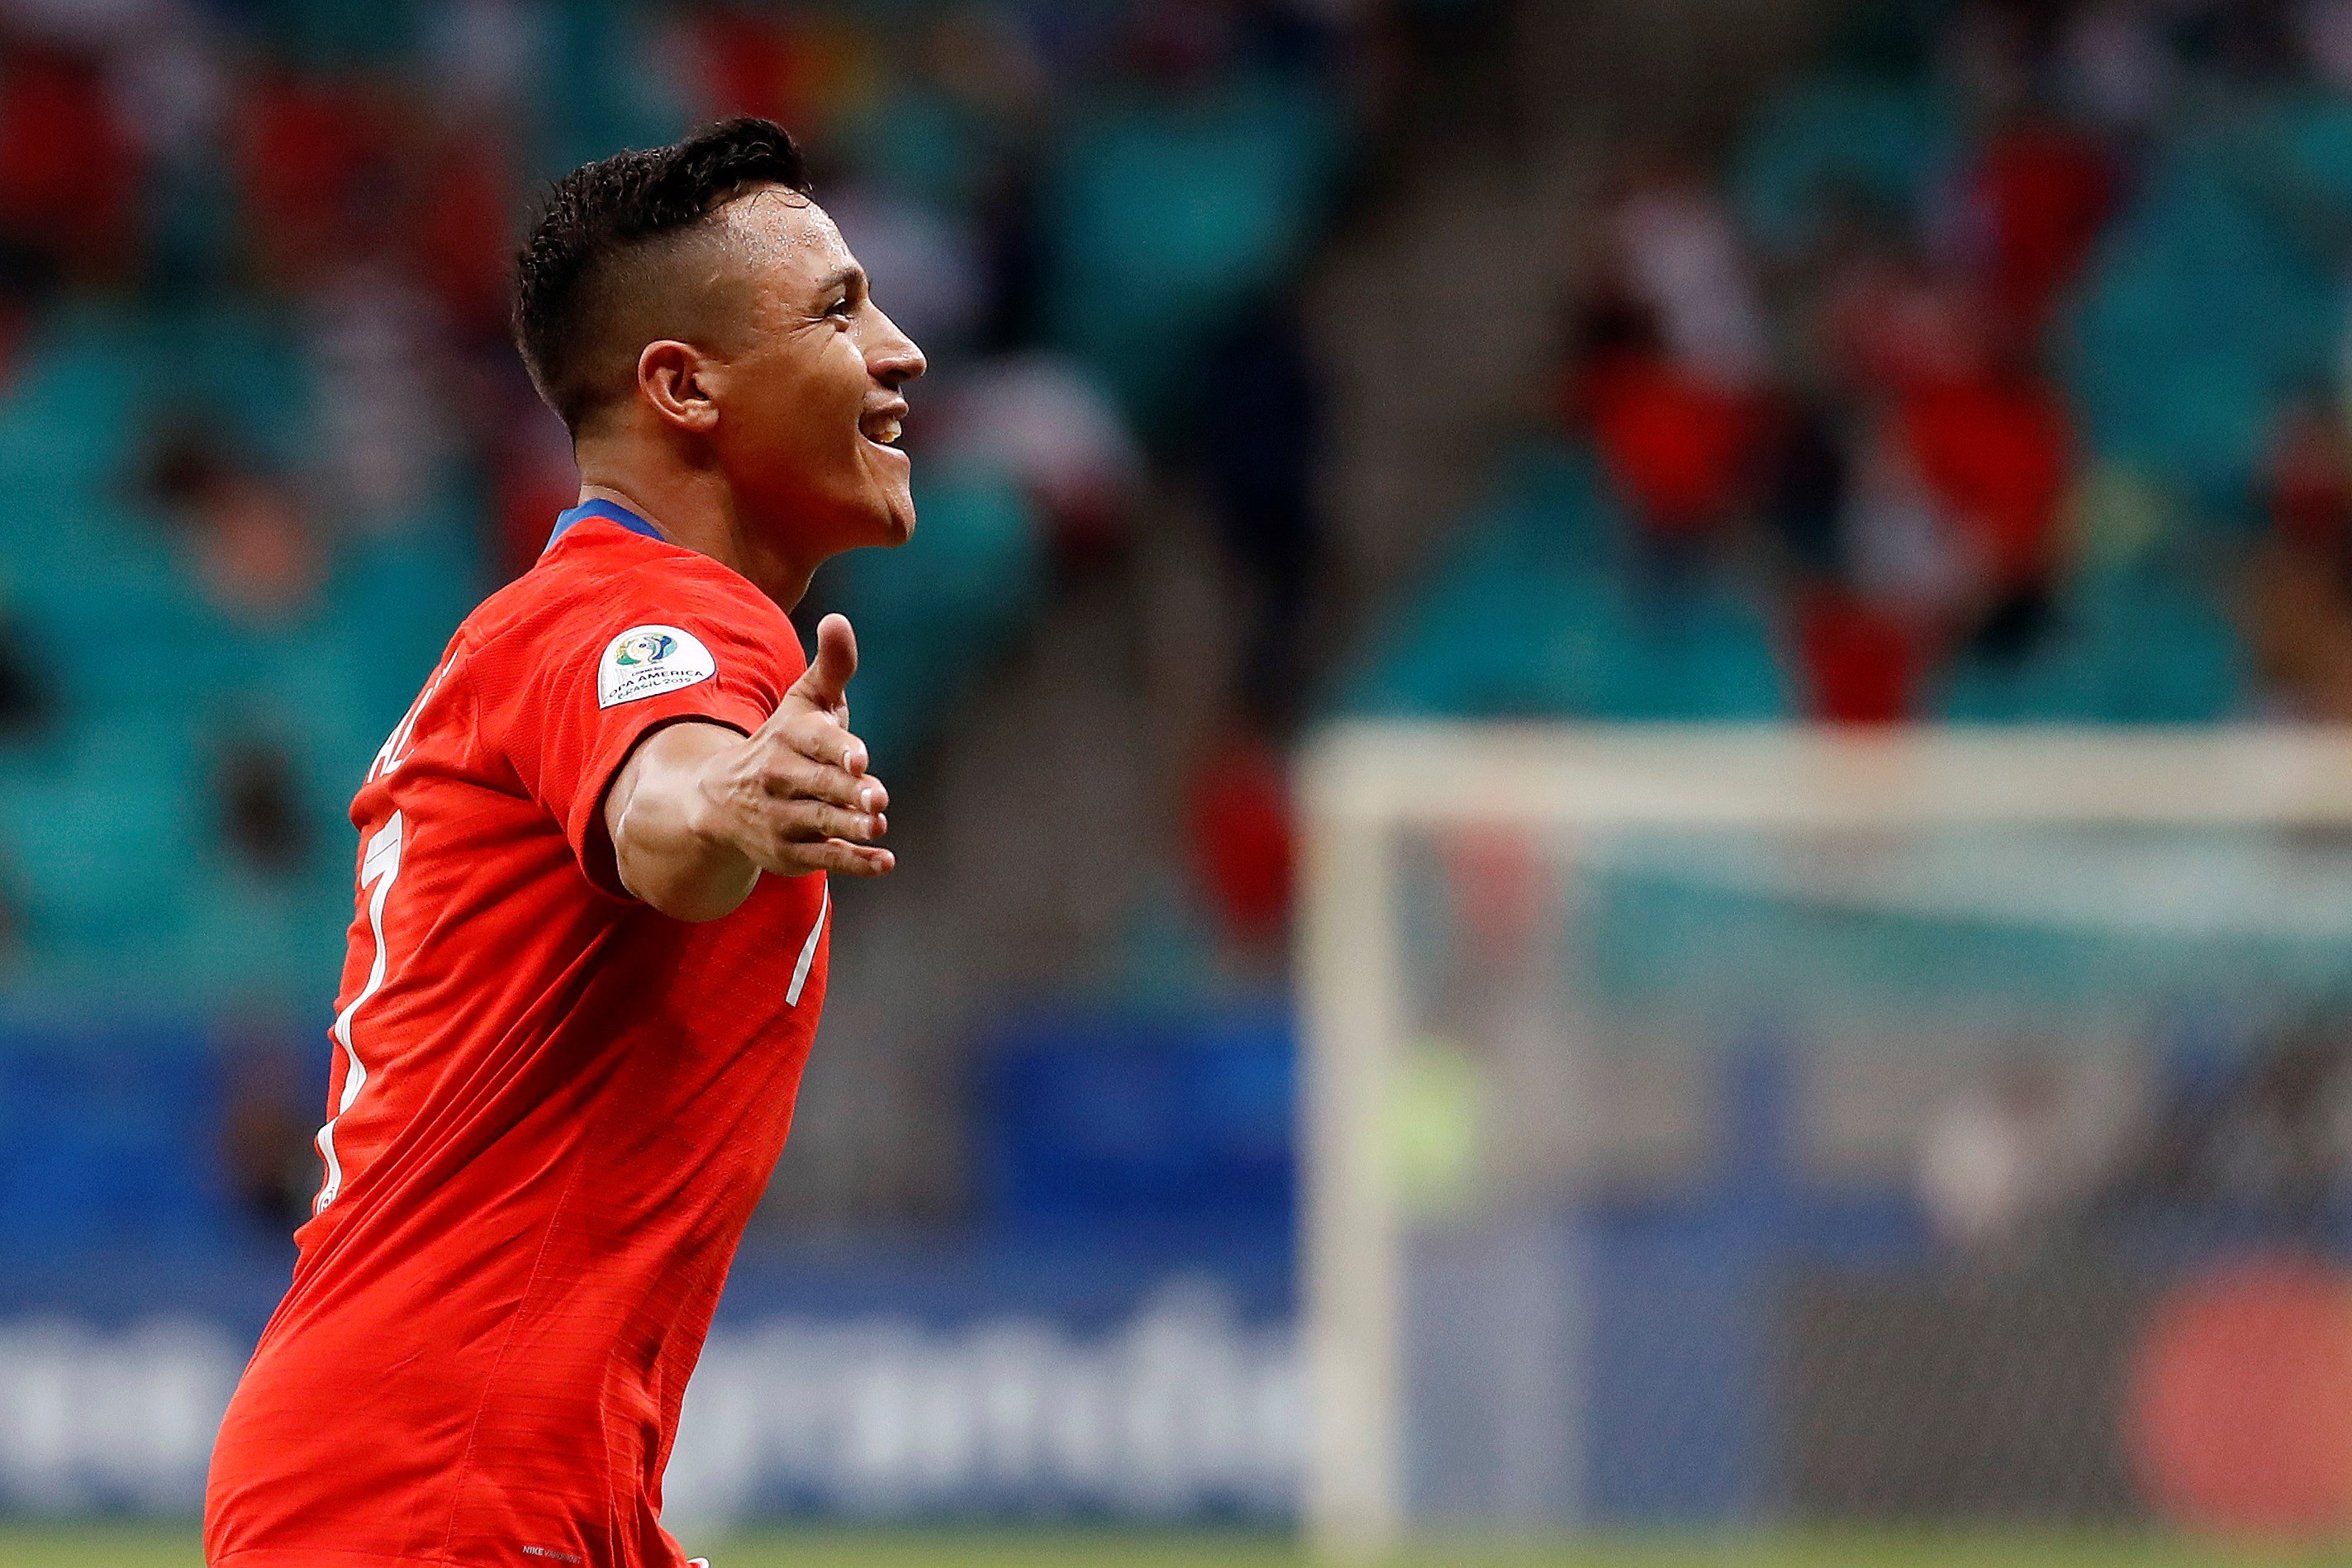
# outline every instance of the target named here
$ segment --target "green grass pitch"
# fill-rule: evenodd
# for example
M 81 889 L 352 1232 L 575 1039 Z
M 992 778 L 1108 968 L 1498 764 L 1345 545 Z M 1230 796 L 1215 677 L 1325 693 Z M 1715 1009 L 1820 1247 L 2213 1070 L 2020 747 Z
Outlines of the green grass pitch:
M 1960 1536 L 1842 1533 L 1608 1539 L 1544 1548 L 1465 1542 L 1430 1546 L 1398 1560 L 1393 1568 L 2352 1568 L 2352 1543 L 2335 1548 L 2210 1543 L 2064 1534 Z M 709 1546 L 715 1568 L 1306 1568 L 1307 1558 L 1286 1540 L 1273 1537 L 1066 1531 L 1051 1533 L 972 1531 L 847 1531 L 811 1530 L 762 1534 Z M 193 1531 L 101 1526 L 53 1527 L 0 1522 L 0 1563 L 9 1568 L 198 1568 L 200 1557 Z

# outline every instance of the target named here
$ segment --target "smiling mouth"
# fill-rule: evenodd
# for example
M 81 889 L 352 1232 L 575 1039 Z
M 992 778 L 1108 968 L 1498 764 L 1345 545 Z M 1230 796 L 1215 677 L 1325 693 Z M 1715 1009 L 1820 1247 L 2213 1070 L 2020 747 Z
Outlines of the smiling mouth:
M 861 435 L 872 444 L 895 448 L 902 432 L 906 405 L 900 403 L 893 406 L 871 412 L 861 418 L 859 425 Z

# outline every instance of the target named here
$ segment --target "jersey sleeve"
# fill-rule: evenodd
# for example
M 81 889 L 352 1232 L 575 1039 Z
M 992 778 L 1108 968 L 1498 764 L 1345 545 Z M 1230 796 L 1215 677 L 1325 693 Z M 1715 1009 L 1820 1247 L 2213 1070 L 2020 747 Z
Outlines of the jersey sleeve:
M 658 728 L 686 720 L 716 722 L 748 735 L 767 720 L 806 665 L 797 635 L 784 614 L 747 583 L 717 568 L 698 570 L 666 563 L 640 570 L 564 608 L 539 644 L 540 665 L 521 684 L 519 709 L 507 727 L 506 752 L 522 787 L 559 822 L 583 871 L 600 890 L 625 899 L 602 809 L 610 784 L 637 743 Z

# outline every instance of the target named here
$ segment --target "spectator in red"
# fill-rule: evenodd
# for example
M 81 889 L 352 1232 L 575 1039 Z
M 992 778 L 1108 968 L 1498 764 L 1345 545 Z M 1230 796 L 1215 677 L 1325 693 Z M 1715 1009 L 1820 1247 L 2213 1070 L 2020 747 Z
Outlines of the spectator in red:
M 1919 471 L 1966 548 L 1973 554 L 1989 594 L 1997 597 L 2046 585 L 2053 564 L 2056 521 L 2071 472 L 2071 431 L 2060 400 L 2036 377 L 2020 370 L 1922 386 L 1905 401 L 1902 416 L 1905 433 Z
M 237 115 L 233 148 L 256 265 L 265 277 L 282 285 L 307 284 L 339 261 L 361 253 L 392 192 L 394 138 L 391 115 L 367 83 L 304 79 L 272 70 L 257 78 Z
M 705 114 L 713 119 L 742 114 L 769 118 L 789 126 L 805 141 L 821 141 L 824 126 L 853 101 L 873 74 L 856 30 L 824 24 L 811 17 L 780 17 L 751 6 L 720 5 L 707 8 L 690 21 L 690 39 L 698 66 Z
M 2047 628 L 2053 574 L 2058 563 L 2058 521 L 2074 468 L 2073 433 L 2061 399 L 2032 368 L 2029 349 L 1988 314 L 1979 294 L 1958 280 L 1922 272 L 1910 287 L 1887 297 L 1923 329 L 1912 335 L 1865 326 L 1894 356 L 1882 363 L 1893 398 L 1894 430 L 1964 578 L 1950 631 L 1958 641 L 2000 658 L 2028 652 Z
M 1589 428 L 1612 482 L 1652 542 L 1678 556 L 1709 542 L 1727 521 L 1743 494 L 1760 426 L 1757 395 L 1716 382 L 1671 357 L 1658 341 L 1654 315 L 1644 305 L 1622 297 L 1605 296 L 1588 307 L 1581 327 L 1579 363 L 1561 384 L 1560 406 L 1570 426 Z
M 1830 265 L 1817 303 L 1817 332 L 1831 378 L 1848 395 L 1871 400 L 1895 395 L 1925 384 L 1942 383 L 1974 374 L 1984 361 L 1983 301 L 1957 279 L 1937 271 L 1902 244 L 1869 243 Z
M 457 126 L 429 142 L 418 162 L 410 232 L 419 279 L 441 307 L 448 322 L 465 341 L 504 348 L 507 339 L 512 256 L 517 239 L 511 220 L 517 186 L 507 142 L 494 123 Z
M 1652 543 L 1678 558 L 1717 535 L 1746 499 L 1762 426 L 1767 339 L 1761 310 L 1736 227 L 1711 190 L 1687 171 L 1669 163 L 1645 174 L 1619 200 L 1610 216 L 1603 275 L 1608 280 L 1585 320 L 1583 358 L 1568 394 L 1574 414 L 1588 421 L 1604 465 Z
M 1295 879 L 1295 851 L 1289 793 L 1277 759 L 1264 742 L 1244 735 L 1221 745 L 1203 759 L 1192 777 L 1186 805 L 1186 822 L 1195 875 L 1227 941 L 1245 952 L 1266 952 L 1277 950 L 1286 931 Z
M 2352 566 L 2352 462 L 2341 417 L 2322 396 L 2290 399 L 2276 416 L 2266 460 L 2266 489 L 2273 537 L 2287 550 L 2338 571 Z
M 1838 582 L 1824 580 L 1799 592 L 1795 607 L 1795 645 L 1808 719 L 1833 724 L 1886 724 L 1915 718 L 1921 674 L 1921 652 L 1914 626 L 1902 616 Z
M 562 425 L 526 386 L 507 386 L 508 403 L 491 454 L 491 513 L 497 535 L 491 542 L 501 579 L 518 576 L 531 566 L 546 546 L 557 516 L 576 502 L 580 481 L 569 438 Z
M 2114 205 L 2117 174 L 2105 149 L 2094 137 L 2047 117 L 2027 117 L 1994 135 L 1984 148 L 1969 182 L 1968 195 L 1982 247 L 1981 269 L 1989 301 L 2005 328 L 2027 343 L 2039 337 L 2063 292 L 2078 273 Z
M 121 279 L 136 267 L 135 198 L 142 173 L 135 143 L 114 109 L 99 62 L 22 39 L 0 37 L 0 246 L 41 274 L 102 280 Z
M 1922 649 L 1918 620 L 1883 593 L 1874 596 L 1854 584 L 1850 514 L 1856 500 L 1846 433 L 1830 405 L 1816 403 L 1793 407 L 1773 424 L 1766 516 L 1796 581 L 1791 595 L 1793 651 L 1806 716 L 1818 721 L 1844 724 L 1888 723 L 1916 716 Z
M 1759 420 L 1753 396 L 1711 384 L 1662 355 L 1625 366 L 1595 392 L 1593 431 L 1612 479 L 1654 539 L 1674 546 L 1696 542 L 1715 533 L 1729 517 L 1748 473 Z
M 33 280 L 20 258 L 0 252 L 0 395 L 5 395 L 15 370 L 18 350 L 32 321 Z

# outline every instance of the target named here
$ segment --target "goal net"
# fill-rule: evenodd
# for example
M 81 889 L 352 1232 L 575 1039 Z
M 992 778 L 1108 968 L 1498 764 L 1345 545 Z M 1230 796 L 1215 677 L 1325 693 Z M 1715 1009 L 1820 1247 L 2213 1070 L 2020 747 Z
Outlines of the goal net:
M 1864 737 L 1790 731 L 1364 725 L 1328 734 L 1305 768 L 1306 1340 L 1314 1395 L 1306 1512 L 1327 1552 L 1368 1558 L 1412 1531 L 1913 1527 L 2352 1533 L 2352 738 L 2317 732 L 1949 731 Z

